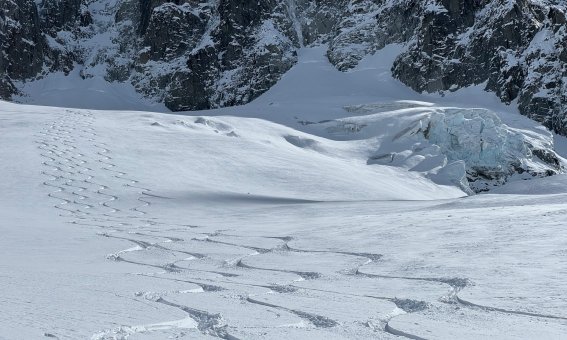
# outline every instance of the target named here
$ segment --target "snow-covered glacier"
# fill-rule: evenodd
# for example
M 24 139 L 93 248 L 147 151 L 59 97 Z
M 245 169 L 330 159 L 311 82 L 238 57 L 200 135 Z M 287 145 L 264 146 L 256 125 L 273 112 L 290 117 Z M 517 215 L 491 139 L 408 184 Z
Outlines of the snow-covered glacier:
M 230 116 L 192 116 L 130 111 L 103 111 L 20 105 L 0 102 L 0 158 L 7 161 L 0 166 L 1 248 L 0 300 L 5 311 L 0 321 L 0 339 L 158 339 L 185 338 L 258 339 L 273 338 L 356 339 L 441 338 L 561 339 L 565 331 L 565 238 L 562 231 L 567 197 L 566 175 L 511 182 L 491 194 L 465 195 L 463 183 L 434 183 L 430 178 L 463 174 L 466 168 L 447 161 L 456 144 L 447 141 L 447 129 L 493 116 L 474 108 L 467 114 L 421 102 L 360 105 L 341 112 L 349 117 L 316 124 L 296 123 L 314 134 L 258 118 Z M 402 160 L 399 164 L 367 164 L 382 147 Z M 498 139 L 513 131 L 497 121 L 489 129 L 499 130 Z M 432 123 L 428 139 L 418 130 L 428 126 L 415 120 Z M 400 126 L 385 126 L 389 116 L 400 122 Z M 542 136 L 517 137 L 521 142 L 536 140 Z M 526 149 L 500 148 L 512 154 Z M 513 147 L 522 144 L 510 137 Z M 420 148 L 400 150 L 418 144 Z
M 351 113 L 369 113 L 362 116 L 344 118 L 331 122 L 325 122 L 326 130 L 334 134 L 357 135 L 368 137 L 373 135 L 380 136 L 378 140 L 379 146 L 375 154 L 369 159 L 368 163 L 400 166 L 410 170 L 424 172 L 437 181 L 456 183 L 466 191 L 484 191 L 512 180 L 551 176 L 564 171 L 564 160 L 553 151 L 553 135 L 543 127 L 539 130 L 525 130 L 509 127 L 493 112 L 487 109 L 439 107 L 429 103 L 402 102 L 397 103 L 360 105 L 346 108 Z M 447 173 L 449 167 L 451 175 Z
M 26 85 L 33 98 L 50 106 L 19 105 L 0 101 L 0 301 L 0 339 L 310 339 L 562 339 L 567 332 L 565 213 L 567 209 L 567 176 L 563 172 L 567 140 L 519 113 L 516 105 L 508 106 L 478 85 L 443 94 L 416 93 L 392 77 L 391 66 L 407 46 L 391 44 L 356 60 L 356 65 L 342 73 L 329 61 L 328 46 L 320 39 L 322 45 L 297 49 L 297 63 L 263 94 L 249 104 L 213 110 L 172 113 L 139 98 L 131 88 L 101 81 L 97 64 L 84 68 L 97 76 L 74 69 L 68 75 L 54 74 Z M 304 40 L 327 31 L 333 9 L 308 6 L 322 20 L 305 23 Z M 179 9 L 169 3 L 161 14 Z M 296 33 L 299 17 L 288 27 Z M 194 13 L 185 10 L 183 17 L 191 21 Z M 59 107 L 63 102 L 78 108 Z

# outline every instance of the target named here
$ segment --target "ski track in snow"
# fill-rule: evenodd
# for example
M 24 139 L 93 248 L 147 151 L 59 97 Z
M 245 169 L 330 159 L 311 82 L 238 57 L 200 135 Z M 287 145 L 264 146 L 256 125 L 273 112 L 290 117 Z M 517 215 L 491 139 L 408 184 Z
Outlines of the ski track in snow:
M 68 222 L 81 228 L 95 228 L 101 237 L 124 242 L 124 247 L 106 257 L 120 265 L 126 263 L 146 272 L 132 272 L 155 283 L 155 292 L 142 293 L 148 301 L 158 306 L 180 309 L 196 322 L 196 330 L 204 335 L 225 339 L 239 339 L 235 332 L 244 326 L 231 324 L 220 312 L 203 309 L 208 305 L 201 303 L 197 306 L 181 298 L 181 292 L 161 292 L 159 282 L 165 280 L 201 287 L 194 294 L 222 296 L 229 291 L 239 299 L 225 299 L 227 303 L 251 305 L 279 314 L 288 314 L 303 321 L 306 327 L 331 330 L 347 326 L 348 322 L 336 319 L 336 315 L 326 315 L 324 310 L 317 311 L 300 309 L 294 301 L 313 293 L 320 300 L 338 296 L 342 299 L 356 299 L 370 303 L 375 299 L 391 304 L 392 312 L 382 319 L 379 327 L 371 327 L 364 318 L 347 327 L 359 329 L 362 335 L 383 332 L 410 339 L 424 338 L 395 328 L 389 324 L 397 315 L 424 312 L 431 306 L 458 305 L 462 308 L 480 310 L 486 313 L 513 314 L 522 317 L 567 320 L 561 316 L 524 312 L 476 304 L 460 298 L 458 294 L 470 284 L 468 278 L 399 276 L 364 272 L 369 263 L 381 264 L 383 254 L 337 251 L 329 249 L 303 249 L 294 246 L 295 236 L 268 235 L 255 237 L 226 233 L 202 226 L 180 223 L 170 223 L 152 215 L 152 201 L 170 198 L 152 194 L 152 190 L 136 180 L 134 175 L 121 170 L 111 146 L 102 141 L 96 128 L 96 115 L 88 111 L 65 110 L 57 119 L 49 123 L 37 136 L 37 144 L 43 160 L 44 185 L 49 188 L 53 205 Z M 439 284 L 438 300 L 420 301 L 394 296 L 374 296 L 357 292 L 355 285 L 350 293 L 324 289 L 309 288 L 296 284 L 305 281 L 325 280 L 329 286 L 337 279 L 356 279 L 398 280 Z M 126 338 L 135 333 L 160 332 L 165 329 L 183 334 L 188 330 L 175 321 L 154 320 L 159 327 L 149 325 L 136 327 L 130 325 L 105 330 L 93 335 L 92 339 L 111 339 Z M 356 267 L 345 267 L 332 273 L 302 267 L 303 262 L 294 262 L 297 256 L 307 256 L 315 262 L 335 257 L 357 262 Z M 246 243 L 246 239 L 254 239 L 273 245 L 269 247 Z M 269 265 L 272 258 L 285 257 L 285 267 L 280 261 Z M 270 298 L 280 295 L 284 297 L 274 301 Z

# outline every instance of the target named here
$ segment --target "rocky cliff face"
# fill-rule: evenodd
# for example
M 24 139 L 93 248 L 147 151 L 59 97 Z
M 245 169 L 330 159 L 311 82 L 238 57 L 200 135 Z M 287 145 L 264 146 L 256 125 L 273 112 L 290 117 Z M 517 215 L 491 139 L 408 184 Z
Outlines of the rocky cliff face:
M 522 113 L 563 134 L 567 134 L 567 50 L 566 2 L 562 0 L 278 0 L 252 1 L 224 0 L 43 0 L 4 0 L 0 4 L 0 96 L 7 98 L 18 90 L 14 82 L 31 79 L 56 71 L 68 72 L 79 67 L 83 78 L 102 75 L 109 81 L 131 82 L 140 93 L 166 104 L 171 110 L 193 110 L 241 104 L 248 102 L 267 90 L 296 62 L 297 51 L 302 45 L 328 44 L 328 59 L 340 70 L 352 69 L 363 57 L 393 43 L 405 43 L 406 49 L 396 60 L 392 69 L 393 75 L 416 91 L 437 92 L 454 91 L 466 86 L 482 84 L 487 90 L 495 93 L 506 103 L 517 102 Z
M 160 0 L 44 0 L 37 4 L 32 0 L 9 0 L 0 13 L 0 30 L 4 53 L 0 61 L 2 98 L 7 98 L 17 90 L 12 80 L 29 80 L 53 71 L 67 72 L 76 67 L 81 68 L 81 75 L 86 78 L 102 73 L 107 81 L 129 81 L 143 94 L 165 103 L 171 110 L 193 110 L 247 103 L 271 87 L 297 60 L 297 50 L 303 42 L 300 38 L 300 28 L 297 24 L 295 2 L 271 0 L 257 2 L 222 0 L 197 1 L 191 0 L 164 1 Z M 36 44 L 27 50 L 15 48 L 29 43 Z
M 567 42 L 565 12 L 565 3 L 522 0 L 511 1 L 443 0 L 440 7 L 426 9 L 423 13 L 423 20 L 408 48 L 396 61 L 393 68 L 393 74 L 403 82 L 417 91 L 437 92 L 454 91 L 466 86 L 484 84 L 486 90 L 493 91 L 507 104 L 517 99 L 521 113 L 541 122 L 548 127 L 563 134 L 567 133 L 567 108 L 564 93 L 567 68 Z
M 546 0 L 542 1 L 526 0 L 440 0 L 420 1 L 412 0 L 386 1 L 361 0 L 350 2 L 343 7 L 329 41 L 329 59 L 340 71 L 352 68 L 366 55 L 376 51 L 391 43 L 406 43 L 406 50 L 396 60 L 392 70 L 394 76 L 418 92 L 437 92 L 454 91 L 467 86 L 483 84 L 487 91 L 495 92 L 505 104 L 517 101 L 521 113 L 542 123 L 551 129 L 562 134 L 567 134 L 566 65 L 567 29 L 565 16 L 567 4 L 564 0 Z
M 328 55 L 330 61 L 340 70 L 345 71 L 356 66 L 363 57 L 373 53 L 392 43 L 402 43 L 410 41 L 415 35 L 417 29 L 422 22 L 423 8 L 419 1 L 411 0 L 389 1 L 360 0 L 353 1 L 345 6 L 340 18 L 330 39 Z
M 240 104 L 248 102 L 267 90 L 296 62 L 296 51 L 300 45 L 292 19 L 293 14 L 288 2 L 274 1 L 223 1 L 173 3 L 149 2 L 138 12 L 141 18 L 138 29 L 140 40 L 137 44 L 132 81 L 140 91 L 162 98 L 168 107 L 174 110 L 192 110 Z
M 34 77 L 42 70 L 43 64 L 43 59 L 45 41 L 41 29 L 37 8 L 33 1 L 25 0 L 5 0 L 0 3 L 0 97 L 5 98 L 9 98 L 11 94 L 17 92 L 17 88 L 13 85 L 13 80 L 24 79 Z

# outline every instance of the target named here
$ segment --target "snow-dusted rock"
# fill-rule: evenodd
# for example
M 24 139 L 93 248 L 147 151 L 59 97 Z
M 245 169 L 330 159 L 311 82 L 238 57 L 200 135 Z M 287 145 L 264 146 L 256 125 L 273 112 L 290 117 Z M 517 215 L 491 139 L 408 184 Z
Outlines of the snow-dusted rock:
M 366 55 L 374 53 L 389 44 L 409 41 L 414 35 L 421 22 L 423 9 L 418 2 L 410 0 L 392 1 L 359 0 L 350 2 L 344 8 L 340 19 L 331 37 L 328 54 L 329 60 L 340 70 L 344 71 L 355 67 Z
M 0 2 L 0 98 L 9 98 L 13 93 L 17 92 L 17 88 L 13 85 L 13 80 L 28 78 L 36 75 L 41 70 L 43 63 L 43 57 L 44 41 L 42 36 L 36 4 L 33 0 L 4 0 Z
M 0 30 L 3 40 L 0 74 L 2 78 L 2 98 L 9 98 L 15 91 L 11 80 L 30 80 L 58 70 L 67 73 L 78 67 L 83 78 L 102 77 L 108 81 L 130 82 L 144 95 L 166 104 L 171 110 L 191 110 L 247 103 L 271 87 L 297 60 L 296 50 L 301 46 L 301 27 L 297 23 L 295 3 L 286 1 L 239 2 L 227 0 L 219 1 L 168 1 L 98 0 L 94 1 L 76 0 L 66 2 L 47 0 L 37 4 L 31 0 L 12 0 L 1 5 L 5 7 L 0 14 Z M 40 47 L 30 50 L 31 57 L 18 49 L 10 55 L 11 48 L 31 43 Z M 34 61 L 32 67 L 21 67 L 23 72 L 16 72 L 3 65 L 25 65 L 27 60 Z
M 500 0 L 496 1 L 472 0 L 374 1 L 361 0 L 352 2 L 346 6 L 331 38 L 328 55 L 331 62 L 341 70 L 351 69 L 366 55 L 374 53 L 389 43 L 407 43 L 407 50 L 398 57 L 392 69 L 394 76 L 418 92 L 438 92 L 453 91 L 472 85 L 485 84 L 486 90 L 495 92 L 505 104 L 517 100 L 521 113 L 542 123 L 550 129 L 563 134 L 567 134 L 566 87 L 567 63 L 566 2 L 562 0 Z
M 277 1 L 247 2 L 219 1 L 196 2 L 154 4 L 142 11 L 142 17 L 148 17 L 148 27 L 140 30 L 142 41 L 136 48 L 136 59 L 131 79 L 140 92 L 164 101 L 171 110 L 193 110 L 247 103 L 271 87 L 296 61 L 296 49 L 300 46 L 287 2 Z
M 393 67 L 393 74 L 407 85 L 420 92 L 454 91 L 466 86 L 485 83 L 486 90 L 495 92 L 506 104 L 517 99 L 522 113 L 563 134 L 567 133 L 564 90 L 567 58 L 565 48 L 567 41 L 565 18 L 566 5 L 564 1 L 533 1 L 529 0 L 499 1 L 455 1 L 443 0 L 437 9 L 426 11 L 417 34 L 411 41 L 408 50 L 399 57 Z

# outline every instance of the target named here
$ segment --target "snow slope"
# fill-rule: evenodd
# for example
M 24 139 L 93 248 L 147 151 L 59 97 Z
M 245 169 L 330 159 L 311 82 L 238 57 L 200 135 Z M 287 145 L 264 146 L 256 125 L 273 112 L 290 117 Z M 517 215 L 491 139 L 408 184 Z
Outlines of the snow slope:
M 560 177 L 539 180 L 529 196 L 511 186 L 506 193 L 463 198 L 459 189 L 435 185 L 419 174 L 379 165 L 368 167 L 363 156 L 369 147 L 360 141 L 331 141 L 258 119 L 191 117 L 138 112 L 98 111 L 25 106 L 1 102 L 2 156 L 2 206 L 0 299 L 5 312 L 0 320 L 0 339 L 71 339 L 252 338 L 448 338 L 561 338 L 567 331 L 565 308 L 565 239 L 562 232 L 567 190 Z M 541 195 L 550 180 L 555 184 L 554 195 Z
M 256 101 L 243 107 L 178 115 L 135 111 L 103 111 L 22 105 L 0 102 L 0 246 L 1 339 L 158 339 L 181 338 L 266 339 L 369 339 L 483 339 L 562 339 L 567 332 L 566 291 L 567 238 L 563 228 L 567 202 L 567 180 L 564 175 L 527 181 L 515 181 L 488 194 L 468 196 L 454 183 L 436 184 L 433 169 L 437 167 L 434 156 L 412 172 L 407 159 L 396 166 L 368 162 L 402 127 L 386 125 L 397 122 L 402 125 L 424 114 L 446 114 L 456 107 L 473 113 L 480 106 L 497 114 L 504 124 L 534 141 L 552 143 L 552 135 L 474 88 L 441 99 L 413 94 L 387 76 L 365 71 L 365 67 L 387 69 L 389 57 L 398 52 L 386 49 L 348 74 L 332 70 L 319 49 L 305 49 L 299 64 L 275 87 Z M 76 91 L 87 107 L 115 97 L 115 104 L 130 105 L 105 88 L 103 92 Z M 370 129 L 338 134 L 328 124 L 346 120 L 365 120 Z M 65 90 L 50 97 L 65 103 Z M 409 137 L 400 146 L 410 147 L 416 142 Z
M 66 76 L 62 72 L 50 74 L 41 79 L 19 85 L 25 95 L 15 96 L 16 102 L 23 102 L 28 104 L 43 105 L 58 107 L 100 109 L 155 111 L 166 111 L 165 106 L 143 98 L 143 96 L 137 93 L 132 85 L 118 82 L 111 83 L 106 81 L 102 74 L 94 75 L 84 80 L 80 75 L 80 71 L 76 68 Z

